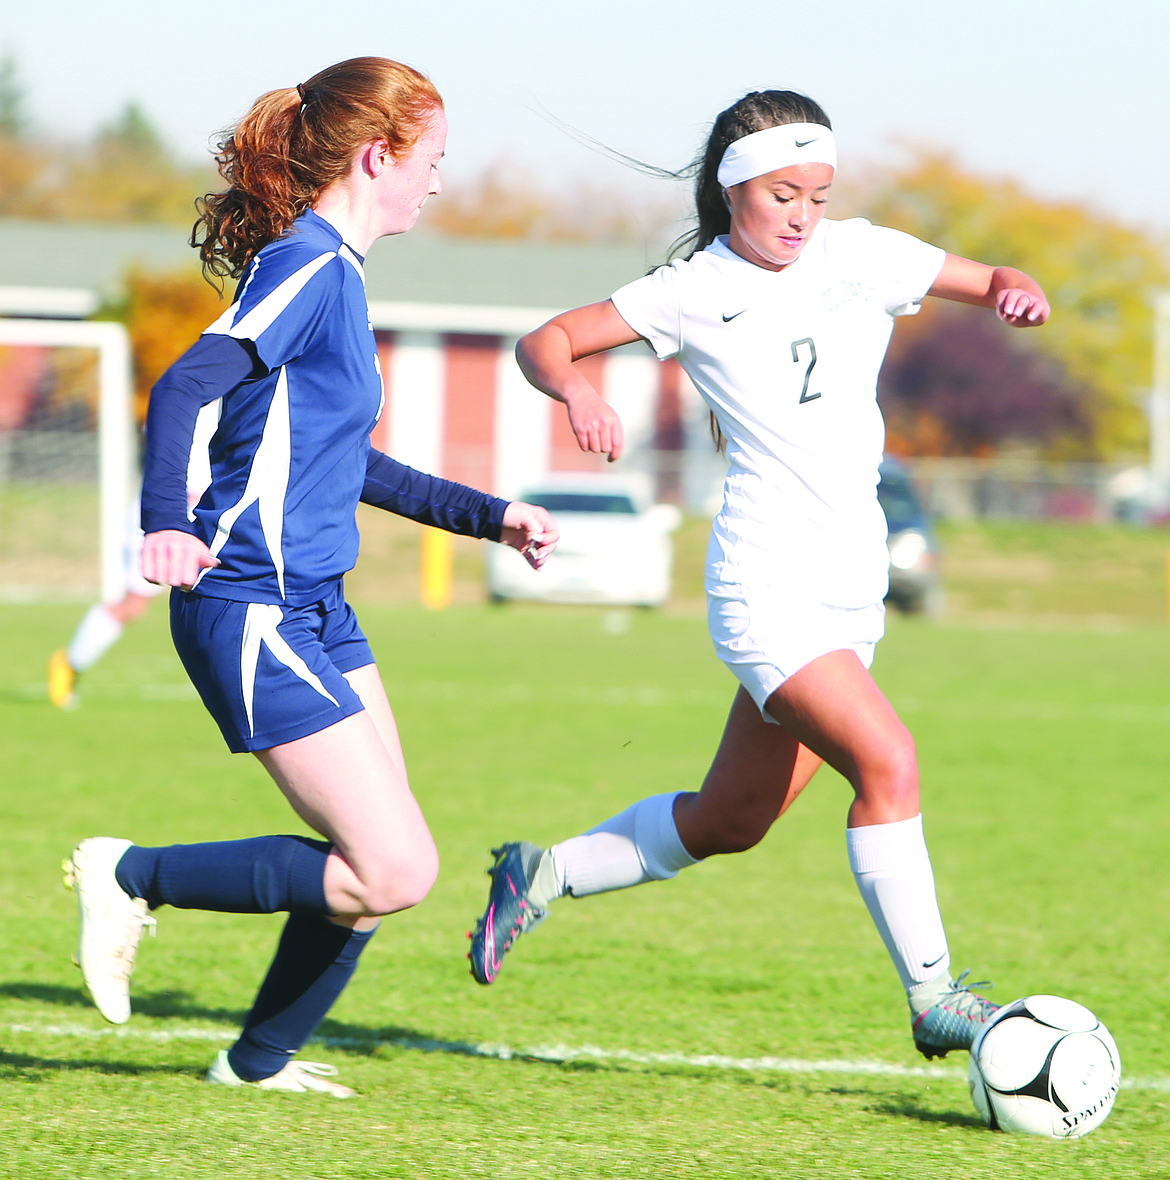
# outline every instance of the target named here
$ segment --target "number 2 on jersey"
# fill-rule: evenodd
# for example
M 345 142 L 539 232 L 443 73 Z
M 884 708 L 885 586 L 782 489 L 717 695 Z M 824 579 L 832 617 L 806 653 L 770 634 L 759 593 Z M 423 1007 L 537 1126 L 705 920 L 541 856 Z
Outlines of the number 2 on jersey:
M 811 375 L 817 360 L 816 350 L 814 342 L 810 337 L 791 342 L 792 360 L 797 363 L 801 361 L 800 350 L 807 345 L 808 358 L 801 395 L 800 404 L 814 400 L 822 396 L 819 392 L 808 393 Z

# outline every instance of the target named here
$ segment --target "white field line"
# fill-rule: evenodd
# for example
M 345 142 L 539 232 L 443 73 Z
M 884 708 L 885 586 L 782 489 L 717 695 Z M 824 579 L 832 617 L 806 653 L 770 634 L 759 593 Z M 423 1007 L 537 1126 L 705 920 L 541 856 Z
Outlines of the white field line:
M 720 1054 L 688 1054 L 672 1052 L 639 1052 L 586 1045 L 574 1047 L 561 1045 L 515 1048 L 503 1044 L 462 1042 L 416 1037 L 375 1038 L 329 1037 L 313 1039 L 312 1043 L 344 1049 L 370 1049 L 385 1047 L 501 1060 L 532 1059 L 557 1064 L 581 1060 L 606 1061 L 719 1070 L 807 1074 L 816 1073 L 958 1080 L 966 1077 L 966 1069 L 943 1066 L 910 1066 L 860 1059 L 805 1059 L 776 1057 L 737 1057 Z M 95 1028 L 78 1024 L 9 1024 L 8 1033 L 48 1038 L 133 1039 L 155 1042 L 186 1041 L 224 1043 L 236 1039 L 234 1031 L 179 1026 L 165 1029 L 145 1029 L 129 1027 Z M 1125 1077 L 1121 1087 L 1136 1090 L 1170 1091 L 1170 1077 Z

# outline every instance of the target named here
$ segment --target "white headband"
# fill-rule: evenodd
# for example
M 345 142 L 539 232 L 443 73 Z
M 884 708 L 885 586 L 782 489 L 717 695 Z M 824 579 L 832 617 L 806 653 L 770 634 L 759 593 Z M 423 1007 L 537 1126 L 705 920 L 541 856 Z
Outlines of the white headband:
M 725 189 L 748 180 L 794 164 L 823 163 L 836 169 L 837 163 L 835 143 L 832 131 L 822 124 L 792 123 L 773 127 L 749 134 L 733 142 L 727 147 L 717 171 L 718 184 Z

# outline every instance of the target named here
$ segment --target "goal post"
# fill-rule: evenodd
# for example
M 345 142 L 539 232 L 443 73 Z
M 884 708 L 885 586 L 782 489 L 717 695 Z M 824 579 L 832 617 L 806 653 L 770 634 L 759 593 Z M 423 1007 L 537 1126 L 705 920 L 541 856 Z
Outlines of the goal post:
M 0 595 L 7 599 L 74 598 L 99 594 L 104 601 L 116 600 L 124 592 L 123 550 L 134 463 L 130 345 L 126 329 L 119 323 L 68 320 L 0 318 L 0 364 L 4 385 L 0 390 L 0 571 Z M 56 541 L 68 534 L 69 545 Z

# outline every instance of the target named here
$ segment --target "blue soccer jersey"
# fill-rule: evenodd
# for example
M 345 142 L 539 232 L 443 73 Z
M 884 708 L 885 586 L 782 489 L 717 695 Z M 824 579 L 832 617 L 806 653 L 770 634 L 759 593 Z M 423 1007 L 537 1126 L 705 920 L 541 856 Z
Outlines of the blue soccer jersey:
M 290 232 L 261 250 L 248 269 L 236 301 L 206 332 L 251 342 L 266 375 L 244 383 L 224 398 L 219 428 L 211 447 L 212 485 L 195 510 L 197 529 L 221 565 L 202 576 L 197 587 L 202 594 L 261 602 L 301 604 L 314 600 L 321 586 L 341 576 L 355 564 L 359 544 L 353 513 L 366 477 L 367 447 L 360 445 L 378 420 L 383 394 L 373 330 L 369 320 L 361 259 L 345 245 L 335 228 L 310 210 L 300 217 Z
M 383 388 L 365 294 L 362 262 L 327 221 L 310 211 L 300 217 L 289 232 L 260 251 L 247 270 L 234 303 L 154 388 L 148 419 L 142 516 L 145 532 L 181 528 L 199 535 L 221 563 L 198 580 L 198 593 L 214 597 L 296 606 L 314 602 L 355 564 L 359 547 L 354 513 L 359 499 L 405 516 L 454 531 L 499 539 L 505 501 L 406 467 L 370 448 L 368 437 L 382 409 Z M 195 509 L 194 525 L 179 510 L 175 455 L 187 455 L 198 405 L 221 396 L 220 425 L 210 445 L 212 483 Z

